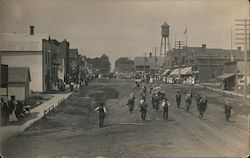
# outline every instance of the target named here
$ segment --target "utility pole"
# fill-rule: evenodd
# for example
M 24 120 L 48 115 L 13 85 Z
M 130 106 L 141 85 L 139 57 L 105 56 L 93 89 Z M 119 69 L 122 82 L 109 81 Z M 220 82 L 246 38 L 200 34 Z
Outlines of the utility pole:
M 157 56 L 156 55 L 157 47 L 154 47 L 154 51 L 155 55 L 154 62 L 155 68 L 154 75 L 155 77 L 157 72 L 156 68 Z
M 146 65 L 147 57 L 147 53 L 144 53 L 144 76 L 146 73 Z
M 245 18 L 246 19 L 238 19 L 234 20 L 238 23 L 234 24 L 239 28 L 234 29 L 239 33 L 234 34 L 236 35 L 236 41 L 239 41 L 235 43 L 239 45 L 244 45 L 245 48 L 244 53 L 245 70 L 244 75 L 244 96 L 246 99 L 247 95 L 247 78 L 248 74 L 247 57 L 247 53 L 249 49 L 248 46 L 250 42 L 249 37 L 250 39 L 250 34 L 249 36 L 250 30 L 250 20 Z
M 234 60 L 234 59 L 232 51 L 232 43 L 233 39 L 232 32 L 232 26 L 231 29 L 231 48 L 230 53 L 231 51 L 231 57 L 230 58 L 232 59 L 230 59 L 232 63 Z
M 175 48 L 177 48 L 178 52 L 178 57 L 179 55 L 178 59 L 179 58 L 178 62 L 179 76 L 179 80 L 180 82 L 181 72 L 180 70 L 181 66 L 181 51 L 180 50 L 184 47 L 185 43 L 185 41 L 175 41 Z

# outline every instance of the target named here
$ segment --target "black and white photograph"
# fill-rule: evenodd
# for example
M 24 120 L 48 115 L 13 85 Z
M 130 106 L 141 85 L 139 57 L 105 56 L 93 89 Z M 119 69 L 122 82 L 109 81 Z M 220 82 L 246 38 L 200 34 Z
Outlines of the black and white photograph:
M 250 0 L 0 0 L 0 158 L 219 158 L 248 158 L 250 153 L 250 33 Z

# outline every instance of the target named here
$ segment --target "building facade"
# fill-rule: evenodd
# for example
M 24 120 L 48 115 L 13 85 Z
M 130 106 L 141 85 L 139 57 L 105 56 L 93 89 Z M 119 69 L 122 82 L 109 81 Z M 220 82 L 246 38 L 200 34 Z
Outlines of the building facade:
M 8 73 L 9 72 L 8 76 L 9 80 L 8 85 L 8 99 L 10 99 L 10 96 L 14 95 L 16 99 L 16 100 L 25 101 L 28 99 L 29 99 L 30 93 L 30 84 L 31 80 L 29 68 L 27 67 L 9 67 Z
M 67 80 L 67 76 L 69 73 L 69 44 L 70 43 L 65 40 L 61 42 L 58 41 L 49 37 L 48 39 L 43 39 L 43 67 L 45 84 L 45 88 L 48 90 L 54 90 L 56 89 L 55 85 L 58 80 L 60 80 L 66 82 Z
M 168 68 L 172 69 L 175 67 L 182 67 L 191 66 L 192 68 L 192 72 L 198 82 L 211 82 L 216 80 L 217 76 L 220 76 L 223 72 L 224 68 L 224 64 L 232 60 L 236 61 L 240 61 L 244 59 L 244 54 L 239 47 L 237 50 L 229 50 L 219 49 L 207 48 L 205 44 L 204 44 L 200 47 L 183 47 L 183 49 L 174 49 L 168 52 L 167 63 L 165 64 L 169 67 Z
M 72 74 L 73 72 L 73 71 L 77 70 L 77 69 L 79 65 L 79 58 L 78 49 L 69 49 L 69 74 Z
M 161 70 L 163 67 L 164 61 L 164 57 L 158 56 L 152 56 L 151 52 L 148 57 L 135 57 L 134 63 L 135 67 L 135 71 L 137 72 L 148 73 L 154 73 L 152 74 L 156 73 L 158 74 Z
M 115 63 L 115 67 L 114 72 L 124 72 L 122 73 L 130 72 L 134 72 L 135 70 L 134 65 L 134 61 L 126 57 L 122 57 L 118 59 L 117 59 Z
M 10 67 L 29 67 L 32 80 L 30 84 L 30 86 L 33 91 L 42 92 L 45 90 L 44 87 L 44 81 L 43 74 L 44 76 L 43 67 L 43 46 L 42 39 L 48 38 L 49 37 L 45 34 L 27 34 L 7 33 L 3 33 L 5 34 L 1 34 L 2 39 L 2 43 L 0 47 L 1 53 L 1 63 L 4 64 L 8 65 Z
M 1 59 L 1 63 L 9 66 L 10 67 L 29 67 L 30 71 L 31 80 L 30 87 L 32 91 L 39 92 L 45 92 L 51 88 L 51 81 L 57 80 L 57 78 L 61 79 L 66 82 L 67 80 L 67 75 L 69 72 L 69 43 L 65 40 L 61 42 L 56 41 L 51 39 L 47 34 L 34 33 L 34 27 L 30 27 L 30 33 L 5 33 L 1 34 L 2 41 L 0 47 L 1 55 L 0 53 Z

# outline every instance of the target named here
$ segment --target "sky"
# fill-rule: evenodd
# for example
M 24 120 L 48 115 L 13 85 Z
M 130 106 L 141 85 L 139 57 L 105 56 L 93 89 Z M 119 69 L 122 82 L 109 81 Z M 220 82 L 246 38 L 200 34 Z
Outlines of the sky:
M 105 53 L 109 56 L 112 63 L 119 57 L 128 57 L 143 56 L 144 53 L 148 53 L 152 51 L 154 47 L 158 47 L 157 52 L 159 54 L 160 43 L 161 39 L 161 25 L 166 21 L 170 26 L 170 42 L 176 40 L 185 40 L 183 33 L 187 25 L 188 46 L 200 46 L 205 43 L 208 48 L 216 48 L 231 49 L 231 27 L 233 31 L 233 48 L 236 48 L 234 37 L 235 29 L 235 19 L 243 19 L 249 17 L 249 5 L 248 0 L 0 0 L 0 32 L 7 33 L 7 32 L 28 33 L 30 25 L 35 25 L 35 32 L 50 34 L 51 37 L 61 41 L 66 38 L 70 43 L 70 48 L 79 48 L 79 53 L 91 57 L 100 56 Z

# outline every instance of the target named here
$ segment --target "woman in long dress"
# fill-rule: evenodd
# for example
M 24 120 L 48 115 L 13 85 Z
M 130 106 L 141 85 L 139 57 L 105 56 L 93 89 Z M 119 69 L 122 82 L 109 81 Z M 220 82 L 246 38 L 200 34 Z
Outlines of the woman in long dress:
M 11 99 L 9 107 L 9 122 L 13 122 L 17 121 L 17 118 L 15 113 L 16 109 L 17 102 L 15 101 L 15 97 L 13 96 L 11 96 Z

